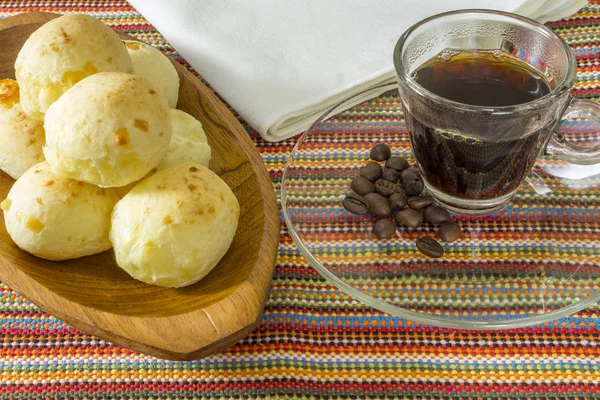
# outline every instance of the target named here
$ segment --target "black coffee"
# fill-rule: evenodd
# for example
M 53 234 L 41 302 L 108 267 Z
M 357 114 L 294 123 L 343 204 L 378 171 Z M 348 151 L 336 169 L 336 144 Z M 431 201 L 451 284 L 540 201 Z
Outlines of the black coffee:
M 548 137 L 546 128 L 517 139 L 490 141 L 455 134 L 449 135 L 425 125 L 411 115 L 405 112 L 414 152 L 424 172 L 424 177 L 431 185 L 448 194 L 467 199 L 486 199 L 499 197 L 515 190 L 533 166 Z M 487 51 L 454 52 L 452 57 L 447 57 L 448 52 L 444 52 L 445 57 L 437 56 L 426 62 L 414 72 L 413 77 L 422 87 L 439 96 L 462 103 L 481 106 L 505 106 L 526 103 L 548 94 L 552 90 L 542 74 L 521 60 L 508 55 L 497 57 L 495 52 Z

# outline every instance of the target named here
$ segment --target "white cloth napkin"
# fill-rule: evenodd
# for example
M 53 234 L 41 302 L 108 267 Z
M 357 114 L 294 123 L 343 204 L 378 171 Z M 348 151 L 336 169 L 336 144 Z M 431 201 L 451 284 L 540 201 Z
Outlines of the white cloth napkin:
M 485 8 L 514 12 L 544 22 L 569 16 L 587 4 L 585 0 L 305 0 L 130 0 L 131 4 L 162 33 L 173 46 L 212 86 L 227 102 L 268 141 L 282 140 L 305 130 L 322 113 L 342 100 L 383 82 L 394 81 L 392 54 L 395 43 L 403 32 L 417 21 L 437 13 L 463 8 Z

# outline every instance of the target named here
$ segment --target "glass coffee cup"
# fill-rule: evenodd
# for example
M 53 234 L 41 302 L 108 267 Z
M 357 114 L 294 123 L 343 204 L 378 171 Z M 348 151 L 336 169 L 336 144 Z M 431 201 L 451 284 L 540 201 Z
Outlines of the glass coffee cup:
M 600 162 L 600 146 L 585 147 L 568 142 L 561 134 L 562 121 L 569 118 L 589 118 L 600 123 L 600 105 L 592 101 L 575 99 L 569 94 L 576 76 L 576 61 L 568 45 L 550 29 L 539 23 L 517 15 L 489 10 L 461 10 L 433 16 L 414 25 L 401 36 L 394 50 L 394 61 L 405 118 L 414 154 L 429 193 L 440 203 L 449 208 L 468 213 L 487 212 L 503 207 L 509 202 L 540 156 L 549 155 L 576 164 L 592 164 Z

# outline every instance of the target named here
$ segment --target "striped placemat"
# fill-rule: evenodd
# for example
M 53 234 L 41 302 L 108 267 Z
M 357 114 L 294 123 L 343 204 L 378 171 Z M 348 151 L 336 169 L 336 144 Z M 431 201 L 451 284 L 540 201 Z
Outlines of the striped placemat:
M 474 332 L 435 328 L 392 317 L 361 305 L 325 282 L 299 253 L 281 221 L 283 231 L 272 289 L 261 325 L 250 336 L 227 351 L 195 362 L 169 362 L 138 354 L 90 336 L 44 313 L 4 285 L 0 285 L 1 348 L 0 353 L 0 398 L 148 398 L 175 399 L 192 398 L 337 399 L 356 398 L 390 399 L 500 398 L 504 399 L 537 398 L 573 399 L 600 398 L 600 308 L 596 306 L 568 318 L 539 326 L 508 331 Z M 155 46 L 185 64 L 158 32 L 124 1 L 0 1 L 0 17 L 28 11 L 83 12 L 99 18 L 110 25 Z M 600 46 L 600 1 L 595 2 L 571 18 L 550 25 L 569 42 L 579 61 L 580 72 L 573 94 L 583 98 L 599 98 Z M 244 124 L 261 154 L 279 195 L 281 174 L 295 139 L 273 144 L 262 141 L 257 133 Z M 368 109 L 362 117 L 366 124 L 373 118 Z

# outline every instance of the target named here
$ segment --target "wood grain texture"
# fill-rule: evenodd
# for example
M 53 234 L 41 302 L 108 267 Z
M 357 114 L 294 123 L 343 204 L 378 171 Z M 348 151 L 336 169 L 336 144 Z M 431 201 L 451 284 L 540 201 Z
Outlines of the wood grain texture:
M 197 284 L 184 288 L 163 288 L 136 281 L 117 266 L 112 251 L 74 260 L 54 262 L 37 258 L 19 249 L 8 235 L 2 218 L 0 229 L 0 279 L 47 312 L 80 329 L 128 348 L 162 358 L 178 360 L 196 359 L 226 348 L 246 336 L 259 322 L 270 287 L 279 240 L 279 220 L 278 209 L 271 181 L 262 161 L 249 137 L 236 119 L 209 89 L 180 65 L 175 65 L 182 79 L 178 108 L 191 114 L 201 121 L 212 149 L 211 169 L 225 180 L 237 197 L 241 208 L 239 226 L 229 251 L 211 273 Z M 0 20 L 0 78 L 14 78 L 14 62 L 20 48 L 30 34 L 45 22 L 58 15 L 35 12 Z M 4 199 L 14 181 L 7 175 L 0 172 L 0 199 Z

